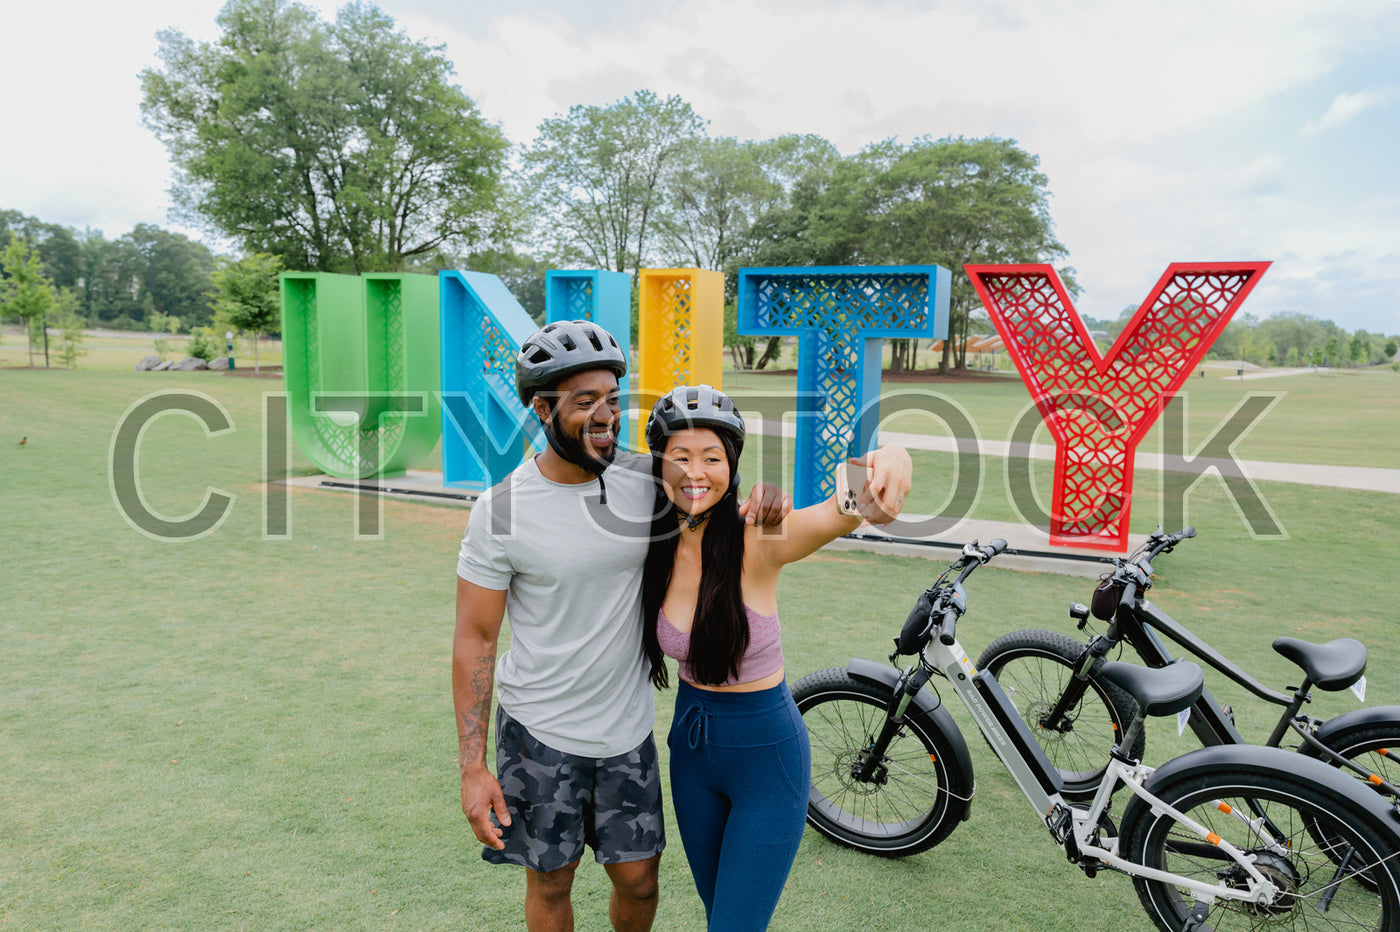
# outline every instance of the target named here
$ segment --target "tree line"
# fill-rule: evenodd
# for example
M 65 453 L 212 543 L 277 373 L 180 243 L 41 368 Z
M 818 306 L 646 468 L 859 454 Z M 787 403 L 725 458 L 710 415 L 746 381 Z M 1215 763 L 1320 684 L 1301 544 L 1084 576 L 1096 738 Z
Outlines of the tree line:
M 735 329 L 732 301 L 738 267 L 938 264 L 958 272 L 964 263 L 1063 262 L 1069 252 L 1055 235 L 1048 184 L 1037 157 L 1008 139 L 950 137 L 878 142 L 846 157 L 821 136 L 797 134 L 762 140 L 710 136 L 704 119 L 683 99 L 642 89 L 607 106 L 575 106 L 540 123 L 530 144 L 513 145 L 458 86 L 442 47 L 411 40 L 369 2 L 350 2 L 330 21 L 288 0 L 230 0 L 218 15 L 219 39 L 200 43 L 173 29 L 159 34 L 159 65 L 141 72 L 144 120 L 168 150 L 177 177 L 172 191 L 179 217 L 236 244 L 248 257 L 272 257 L 289 270 L 355 273 L 469 268 L 498 274 L 536 319 L 542 319 L 545 269 L 597 267 L 634 274 L 641 268 L 698 267 L 723 271 L 729 284 L 725 340 L 740 365 L 762 367 L 774 359 L 780 340 L 743 338 Z M 80 312 L 94 321 L 145 322 L 154 311 L 198 323 L 213 315 L 207 295 L 218 262 L 199 244 L 149 226 L 111 243 L 45 229 L 21 234 L 39 251 L 59 288 L 81 287 Z M 937 363 L 944 370 L 965 365 L 964 336 L 990 329 L 968 280 L 953 275 L 950 336 Z M 896 369 L 917 365 L 916 342 L 898 339 L 892 350 Z M 85 249 L 101 255 L 101 244 L 111 256 L 86 276 L 70 271 Z M 1059 268 L 1070 293 L 1077 293 L 1073 268 Z
M 1263 319 L 1248 313 L 1236 316 L 1214 343 L 1207 358 L 1217 360 L 1236 360 L 1253 365 L 1269 367 L 1298 367 L 1303 366 L 1354 367 L 1375 365 L 1393 361 L 1400 350 L 1400 337 L 1371 333 L 1363 329 L 1350 332 L 1332 322 L 1298 311 L 1284 311 Z M 1106 333 L 1105 347 L 1121 333 L 1137 308 L 1129 305 L 1114 322 L 1085 318 L 1090 328 Z
M 192 334 L 192 355 L 222 355 L 222 335 L 229 330 L 257 334 L 276 329 L 278 314 L 278 273 L 283 267 L 279 258 L 259 253 L 242 258 L 215 256 L 208 247 L 181 234 L 143 223 L 113 241 L 93 229 L 78 231 L 12 210 L 0 210 L 0 319 L 11 319 L 28 326 L 31 366 L 38 351 L 51 366 L 50 331 L 54 331 L 58 359 L 71 368 L 83 354 L 83 329 L 88 327 Z
M 211 323 L 211 276 L 216 258 L 208 247 L 185 236 L 147 224 L 139 224 L 130 232 L 110 241 L 97 230 L 78 231 L 12 210 L 0 210 L 0 248 L 9 244 L 12 239 L 24 243 L 38 258 L 49 284 L 58 291 L 71 293 L 74 311 L 92 325 L 131 330 L 143 326 L 153 312 L 176 316 L 193 326 Z M 8 270 L 0 262 L 0 273 Z

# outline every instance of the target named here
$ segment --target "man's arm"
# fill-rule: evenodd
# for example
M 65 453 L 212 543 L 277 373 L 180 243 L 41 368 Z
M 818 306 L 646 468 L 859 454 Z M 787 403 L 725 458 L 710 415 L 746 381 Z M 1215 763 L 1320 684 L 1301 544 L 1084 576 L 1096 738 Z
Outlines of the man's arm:
M 778 486 L 765 483 L 758 483 L 753 486 L 749 497 L 739 505 L 739 515 L 745 519 L 747 524 L 769 527 L 776 527 L 781 525 L 793 508 L 793 498 Z
M 489 814 L 493 809 L 502 826 L 511 822 L 498 782 L 486 765 L 487 734 L 489 726 L 497 642 L 505 611 L 506 591 L 486 589 L 457 577 L 456 621 L 452 661 L 452 685 L 459 737 L 459 760 L 462 808 L 479 840 L 492 847 L 502 850 L 501 831 L 489 821 Z

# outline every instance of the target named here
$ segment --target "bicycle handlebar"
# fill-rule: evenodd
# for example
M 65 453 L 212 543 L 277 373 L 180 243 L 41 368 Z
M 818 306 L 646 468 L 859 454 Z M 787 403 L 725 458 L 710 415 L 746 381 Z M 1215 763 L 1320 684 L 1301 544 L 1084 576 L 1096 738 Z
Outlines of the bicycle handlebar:
M 955 634 L 958 612 L 952 609 L 945 611 L 939 623 L 939 632 L 938 636 L 941 643 L 945 645 L 953 645 L 957 639 Z
M 1131 581 L 1125 583 L 1118 605 L 1119 610 L 1130 610 L 1135 606 L 1139 591 L 1138 583 Z
M 1194 538 L 1197 532 L 1194 527 L 1188 525 L 1178 532 L 1167 534 L 1156 533 L 1149 538 L 1146 546 L 1148 547 L 1147 553 L 1140 558 L 1150 561 L 1162 553 L 1168 553 L 1181 541 Z
M 979 547 L 975 541 L 963 548 L 963 559 L 968 561 L 957 578 L 957 582 L 947 591 L 955 593 L 960 591 L 960 585 L 970 575 L 973 570 L 1007 549 L 1007 542 L 1000 538 L 994 538 L 984 546 Z M 943 645 L 953 645 L 956 641 L 956 623 L 966 605 L 954 603 L 946 608 L 938 624 L 938 638 Z
M 964 546 L 960 557 L 919 597 L 895 640 L 895 653 L 890 656 L 918 654 L 935 635 L 944 645 L 954 645 L 957 619 L 966 608 L 961 583 L 978 567 L 1007 549 L 1007 541 L 996 537 L 983 546 L 974 541 Z M 959 572 L 954 580 L 948 581 L 949 573 Z

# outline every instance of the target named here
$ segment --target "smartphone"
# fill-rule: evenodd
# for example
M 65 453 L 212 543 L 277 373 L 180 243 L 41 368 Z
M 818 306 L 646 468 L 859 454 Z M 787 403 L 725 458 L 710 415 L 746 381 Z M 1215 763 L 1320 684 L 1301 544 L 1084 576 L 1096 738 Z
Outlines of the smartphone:
M 834 472 L 838 510 L 844 515 L 859 515 L 859 495 L 864 491 L 869 480 L 869 467 L 843 461 L 836 466 Z

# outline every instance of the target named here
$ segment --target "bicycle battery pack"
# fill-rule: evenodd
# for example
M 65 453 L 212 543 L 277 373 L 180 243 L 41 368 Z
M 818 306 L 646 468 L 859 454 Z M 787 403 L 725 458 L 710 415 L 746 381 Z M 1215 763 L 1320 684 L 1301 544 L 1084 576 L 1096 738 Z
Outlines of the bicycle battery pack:
M 1057 770 L 1033 736 L 1022 717 L 991 673 L 983 669 L 972 677 L 972 682 L 978 694 L 989 707 L 1003 730 L 1013 743 L 1019 755 L 1033 772 L 1038 783 L 1047 794 L 1059 794 L 1064 786 Z

